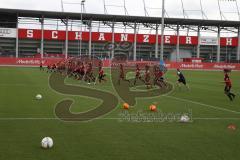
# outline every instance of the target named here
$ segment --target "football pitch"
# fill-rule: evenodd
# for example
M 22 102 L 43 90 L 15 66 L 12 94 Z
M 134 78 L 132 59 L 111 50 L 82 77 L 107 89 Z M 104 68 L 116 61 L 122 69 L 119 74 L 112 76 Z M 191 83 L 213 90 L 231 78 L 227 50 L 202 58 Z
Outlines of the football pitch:
M 236 98 L 232 103 L 224 94 L 223 73 L 220 71 L 183 71 L 190 87 L 190 91 L 183 87 L 179 88 L 174 85 L 177 79 L 176 71 L 168 71 L 166 75 L 167 81 L 174 86 L 170 91 L 159 96 L 149 96 L 145 98 L 136 98 L 136 105 L 127 110 L 123 110 L 122 105 L 125 102 L 119 97 L 110 79 L 110 70 L 106 70 L 108 82 L 95 85 L 77 81 L 70 78 L 65 79 L 65 83 L 72 86 L 89 88 L 111 94 L 118 99 L 116 107 L 112 109 L 100 116 L 84 122 L 74 121 L 70 122 L 59 118 L 55 112 L 56 105 L 64 99 L 69 99 L 74 101 L 70 109 L 72 113 L 79 113 L 94 110 L 103 100 L 81 95 L 59 93 L 49 85 L 50 74 L 39 70 L 38 68 L 27 68 L 1 67 L 0 70 L 0 142 L 0 160 L 31 160 L 35 159 L 42 160 L 121 160 L 157 160 L 161 159 L 166 160 L 235 160 L 240 159 L 240 154 L 239 150 L 240 142 L 240 135 L 239 128 L 231 130 L 227 127 L 232 124 L 240 128 L 240 72 L 233 72 L 230 74 L 233 82 L 233 92 L 237 94 Z M 123 116 L 138 115 L 139 112 L 149 115 L 161 113 L 164 115 L 170 115 L 187 113 L 192 116 L 190 123 L 181 123 L 170 118 L 160 119 L 149 119 L 145 121 L 141 119 L 130 119 Z M 54 139 L 54 147 L 50 149 L 42 149 L 40 145 L 41 139 L 48 136 Z M 150 104 L 156 104 L 158 112 L 153 113 L 149 111 Z M 34 97 L 39 93 L 44 97 L 39 101 Z M 132 87 L 133 90 L 143 90 L 146 88 L 141 86 L 137 88 Z M 112 102 L 114 100 L 109 96 L 108 101 Z

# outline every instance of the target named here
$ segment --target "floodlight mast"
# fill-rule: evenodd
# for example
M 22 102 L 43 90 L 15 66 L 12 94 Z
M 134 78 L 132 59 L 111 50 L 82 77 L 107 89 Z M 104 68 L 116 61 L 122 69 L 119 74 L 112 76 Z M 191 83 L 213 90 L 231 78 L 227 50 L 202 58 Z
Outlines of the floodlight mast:
M 161 47 L 160 60 L 163 60 L 164 50 L 164 24 L 165 10 L 165 0 L 162 0 L 162 16 L 161 31 Z

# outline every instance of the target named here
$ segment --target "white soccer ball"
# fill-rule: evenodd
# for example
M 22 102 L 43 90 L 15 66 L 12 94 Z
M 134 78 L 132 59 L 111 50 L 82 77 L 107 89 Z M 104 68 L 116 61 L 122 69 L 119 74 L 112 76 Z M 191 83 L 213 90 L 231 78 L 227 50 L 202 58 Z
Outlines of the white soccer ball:
M 42 99 L 42 95 L 41 94 L 37 94 L 36 97 L 37 101 L 38 100 Z
M 187 115 L 183 115 L 182 117 L 181 115 L 180 122 L 186 123 L 190 121 L 190 119 Z
M 53 146 L 53 142 L 52 138 L 48 137 L 46 137 L 42 139 L 41 144 L 42 148 L 46 149 L 54 147 Z

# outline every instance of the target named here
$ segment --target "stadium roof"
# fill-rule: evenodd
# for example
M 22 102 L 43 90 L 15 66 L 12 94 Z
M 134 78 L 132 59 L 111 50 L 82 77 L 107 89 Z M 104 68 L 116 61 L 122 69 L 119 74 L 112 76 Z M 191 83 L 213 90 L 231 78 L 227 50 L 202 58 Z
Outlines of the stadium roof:
M 63 12 L 48 11 L 32 10 L 8 9 L 4 8 L 0 8 L 0 19 L 5 18 L 6 15 L 12 16 L 16 15 L 19 17 L 29 17 L 40 18 L 43 16 L 46 18 L 61 19 L 65 19 L 67 18 L 77 20 L 81 20 L 81 13 Z M 161 24 L 161 17 L 155 17 L 133 16 L 112 15 L 106 14 L 94 14 L 84 13 L 82 14 L 83 20 L 102 21 L 126 22 L 146 23 L 157 24 Z M 174 25 L 178 24 L 181 25 L 185 25 L 206 26 L 212 26 L 231 27 L 240 27 L 240 21 L 235 21 L 213 20 L 191 19 L 179 18 L 165 18 L 165 24 Z

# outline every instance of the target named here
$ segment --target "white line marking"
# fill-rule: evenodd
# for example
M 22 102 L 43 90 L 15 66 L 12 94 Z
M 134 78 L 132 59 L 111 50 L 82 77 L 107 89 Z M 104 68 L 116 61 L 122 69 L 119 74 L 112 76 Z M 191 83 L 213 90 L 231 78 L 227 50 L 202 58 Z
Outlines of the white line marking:
M 211 108 L 218 110 L 225 111 L 237 114 L 240 114 L 240 112 L 231 110 L 216 106 L 206 104 L 199 102 L 194 101 L 186 99 L 174 97 L 172 96 L 167 96 L 165 95 L 163 96 L 169 98 L 174 99 L 180 101 L 187 102 L 200 105 L 203 106 Z
M 193 120 L 240 120 L 240 118 L 193 118 Z
M 0 118 L 0 121 L 6 121 L 13 120 L 11 121 L 18 120 L 61 120 L 58 118 Z M 232 117 L 234 118 L 216 118 L 218 117 L 212 118 L 204 118 L 198 117 L 200 118 L 191 118 L 194 120 L 240 120 L 240 118 Z M 122 120 L 125 118 L 96 118 L 93 120 Z M 82 120 L 79 118 L 66 118 L 64 119 L 78 120 Z M 150 118 L 147 120 L 154 120 L 161 119 L 163 118 Z

